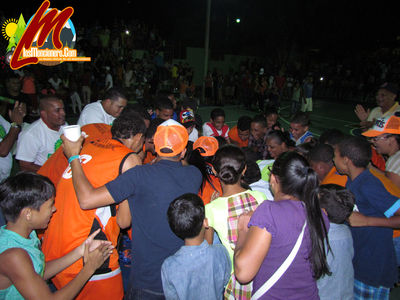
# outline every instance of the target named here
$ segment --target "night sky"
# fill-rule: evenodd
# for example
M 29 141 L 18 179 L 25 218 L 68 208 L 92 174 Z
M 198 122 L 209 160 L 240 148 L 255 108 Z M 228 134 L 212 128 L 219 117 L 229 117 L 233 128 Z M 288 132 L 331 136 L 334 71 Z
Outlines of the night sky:
M 322 0 L 212 0 L 211 19 L 210 46 L 215 52 L 238 54 L 250 54 L 267 55 L 279 49 L 302 51 L 309 49 L 319 49 L 321 53 L 352 56 L 361 51 L 383 47 L 393 47 L 399 44 L 395 37 L 400 36 L 400 17 L 394 1 L 381 1 L 341 0 L 330 1 Z M 51 2 L 51 7 L 62 9 L 70 5 L 76 10 L 71 19 L 75 25 L 82 24 L 90 25 L 96 20 L 103 24 L 110 24 L 116 18 L 130 19 L 135 18 L 158 28 L 162 36 L 166 39 L 180 45 L 201 47 L 204 45 L 206 6 L 206 0 L 145 1 L 129 0 L 116 0 L 103 2 L 81 1 L 76 0 L 68 1 L 56 0 Z M 9 4 L 1 5 L 3 14 L 6 18 L 17 17 L 21 11 L 27 18 L 34 13 L 42 1 L 33 1 L 25 7 L 13 7 Z M 242 19 L 239 24 L 234 23 L 236 18 Z

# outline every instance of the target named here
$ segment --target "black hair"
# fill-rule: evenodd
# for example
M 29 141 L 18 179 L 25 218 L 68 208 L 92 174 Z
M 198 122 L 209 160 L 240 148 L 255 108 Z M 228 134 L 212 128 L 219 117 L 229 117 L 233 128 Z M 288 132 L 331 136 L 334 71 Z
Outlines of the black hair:
M 252 118 L 248 116 L 241 116 L 238 120 L 237 125 L 237 129 L 243 131 L 250 130 L 251 126 Z
M 219 148 L 229 143 L 227 141 L 224 137 L 220 136 L 217 136 L 215 137 L 218 142 L 218 146 Z
M 132 111 L 129 112 L 121 113 L 121 115 L 115 119 L 111 128 L 111 133 L 113 138 L 127 139 L 133 137 L 138 134 L 144 134 L 146 131 L 146 127 L 143 119 L 139 113 Z
M 224 117 L 225 119 L 225 111 L 221 108 L 216 108 L 212 110 L 210 114 L 211 119 L 214 120 L 218 117 Z
M 122 90 L 114 88 L 112 88 L 106 92 L 104 96 L 104 99 L 109 99 L 113 101 L 117 101 L 119 98 L 126 99 L 128 99 L 127 98 Z
M 278 110 L 274 107 L 271 106 L 267 107 L 264 114 L 265 118 L 266 118 L 270 115 L 274 114 L 278 115 Z
M 326 259 L 325 240 L 326 239 L 328 249 L 330 248 L 326 228 L 319 203 L 318 194 L 319 181 L 317 175 L 309 165 L 306 159 L 299 154 L 293 151 L 281 153 L 275 161 L 272 168 L 271 173 L 277 177 L 283 194 L 294 196 L 305 204 L 307 220 L 311 242 L 311 252 L 309 258 L 311 262 L 313 271 L 313 275 L 316 280 L 325 274 L 330 274 L 328 264 Z
M 60 96 L 52 94 L 48 95 L 41 95 L 39 98 L 39 110 L 42 111 L 47 109 L 49 105 L 50 102 L 55 101 L 59 101 L 63 102 L 62 98 Z
M 328 144 L 332 146 L 333 147 L 338 144 L 341 140 L 345 138 L 346 136 L 343 132 L 338 129 L 334 128 L 330 128 L 332 129 L 327 129 L 321 133 L 320 137 L 319 138 L 319 143 L 324 144 Z
M 343 224 L 348 218 L 351 214 L 353 210 L 355 202 L 355 197 L 353 193 L 349 190 L 343 187 L 336 184 L 326 184 L 320 186 L 319 195 L 320 202 L 320 206 L 326 210 L 329 220 L 334 223 L 339 224 Z
M 294 150 L 295 151 L 304 157 L 309 161 L 309 154 L 312 149 L 317 145 L 317 141 L 315 138 L 311 137 L 310 141 L 297 145 Z
M 213 164 L 214 168 L 217 172 L 217 176 L 220 180 L 222 182 L 229 185 L 236 184 L 241 178 L 242 173 L 246 165 L 245 155 L 243 151 L 237 145 L 228 144 L 218 149 L 214 157 Z
M 242 179 L 247 185 L 249 185 L 258 181 L 261 179 L 261 173 L 260 169 L 258 165 L 255 161 L 247 160 L 246 163 L 247 167 L 244 175 Z
M 291 119 L 291 123 L 299 124 L 303 126 L 310 126 L 311 124 L 310 119 L 307 113 L 303 112 L 297 112 Z
M 278 143 L 276 144 L 282 145 L 280 144 L 285 143 L 287 147 L 293 147 L 295 146 L 295 142 L 291 139 L 290 140 L 290 136 L 288 132 L 279 130 L 272 130 L 267 134 L 267 138 L 265 139 L 272 139 Z
M 7 178 L 0 185 L 0 207 L 6 220 L 10 222 L 15 222 L 24 208 L 29 207 L 38 211 L 41 205 L 55 195 L 55 189 L 54 185 L 47 177 L 31 172 L 20 172 L 15 175 Z
M 308 155 L 309 161 L 319 162 L 330 163 L 334 162 L 333 161 L 334 155 L 334 150 L 332 146 L 328 144 L 317 144 L 309 153 L 309 157 Z
M 158 99 L 157 97 L 155 108 L 159 110 L 169 109 L 173 110 L 173 104 L 171 100 L 169 98 L 165 97 L 159 97 Z
M 264 115 L 260 114 L 255 116 L 254 116 L 252 120 L 252 123 L 257 123 L 261 125 L 262 127 L 266 128 L 267 126 L 266 117 L 265 119 Z
M 202 228 L 205 217 L 205 211 L 204 204 L 202 200 L 198 195 L 190 193 L 186 193 L 173 200 L 170 204 L 167 212 L 168 222 L 171 229 L 179 238 L 183 239 L 196 237 L 200 232 Z
M 127 112 L 132 111 L 139 113 L 143 119 L 151 121 L 151 117 L 147 110 L 143 105 L 138 103 L 133 103 L 135 104 L 129 104 L 125 107 L 121 113 L 122 114 Z
M 197 148 L 192 150 L 188 156 L 188 160 L 187 160 L 189 164 L 194 166 L 198 168 L 202 175 L 202 183 L 200 187 L 200 191 L 202 192 L 207 181 L 208 182 L 212 185 L 212 183 L 209 167 L 207 163 L 210 160 L 212 160 L 212 157 L 210 158 L 203 157 L 201 154 L 201 148 Z
M 249 161 L 251 161 L 256 162 L 258 159 L 258 154 L 250 147 L 244 147 L 240 148 L 242 149 L 245 155 L 247 163 Z
M 341 157 L 347 157 L 352 162 L 355 167 L 362 168 L 366 168 L 371 160 L 372 154 L 371 146 L 367 139 L 361 137 L 353 136 L 349 136 L 337 144 L 338 150 Z
M 149 139 L 153 137 L 156 132 L 156 131 L 158 127 L 161 123 L 165 122 L 165 120 L 160 118 L 158 118 L 156 117 L 150 121 L 149 127 L 147 129 L 145 133 L 145 138 Z

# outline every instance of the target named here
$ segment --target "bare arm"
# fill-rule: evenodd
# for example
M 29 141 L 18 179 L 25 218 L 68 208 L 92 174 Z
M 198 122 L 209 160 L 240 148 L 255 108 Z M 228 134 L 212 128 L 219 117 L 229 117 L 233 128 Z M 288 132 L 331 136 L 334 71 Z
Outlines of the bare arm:
M 17 139 L 21 129 L 17 127 L 11 127 L 8 133 L 3 139 L 0 143 L 0 157 L 4 157 L 7 156 L 14 144 Z M 20 104 L 17 100 L 14 105 L 13 110 L 9 110 L 9 114 L 10 120 L 18 125 L 22 125 L 24 116 L 26 115 L 26 107 L 24 103 Z
M 113 247 L 111 241 L 95 240 L 94 241 L 94 237 L 101 231 L 98 229 L 87 238 L 84 243 L 77 247 L 76 248 L 60 258 L 49 261 L 46 262 L 44 274 L 43 278 L 46 280 L 51 278 L 63 270 L 68 267 L 79 259 L 83 257 L 85 248 L 85 243 L 87 243 L 90 252 L 94 251 L 98 247 L 103 244 L 108 245 L 111 251 Z
M 398 174 L 391 172 L 385 172 L 386 177 L 388 177 L 396 186 L 400 188 L 400 176 Z
M 88 248 L 85 249 L 87 260 L 83 268 L 77 276 L 63 288 L 52 294 L 46 282 L 36 273 L 29 255 L 26 251 L 20 248 L 16 248 L 8 249 L 0 255 L 0 274 L 4 276 L 10 280 L 10 283 L 14 285 L 23 297 L 25 299 L 41 300 L 62 299 L 73 299 L 79 292 L 84 285 L 94 272 L 110 255 L 107 244 L 103 244 L 94 251 L 89 254 L 88 252 Z
M 77 198 L 82 209 L 91 209 L 113 204 L 115 203 L 111 195 L 105 186 L 103 186 L 96 188 L 93 187 L 87 178 L 80 163 L 79 159 L 76 159 L 71 162 L 72 177 L 73 183 Z M 82 143 L 84 139 L 82 135 L 77 142 L 72 142 L 67 139 L 64 135 L 60 135 L 63 142 L 64 153 L 68 159 L 72 156 L 79 155 Z
M 349 218 L 349 222 L 352 227 L 377 226 L 375 227 L 387 227 L 395 229 L 400 229 L 400 214 L 399 209 L 393 216 L 389 218 L 379 217 L 374 217 L 366 216 L 358 212 L 353 211 Z
M 264 229 L 254 226 L 253 225 L 250 229 L 246 228 L 252 214 L 253 213 L 246 213 L 239 216 L 238 227 L 238 238 L 235 249 L 234 256 L 234 267 L 235 275 L 239 282 L 244 283 L 250 282 L 256 275 L 269 250 L 272 238 L 271 234 Z
M 19 163 L 21 170 L 26 171 L 37 172 L 39 170 L 41 166 L 35 164 L 34 162 L 30 162 L 19 160 Z

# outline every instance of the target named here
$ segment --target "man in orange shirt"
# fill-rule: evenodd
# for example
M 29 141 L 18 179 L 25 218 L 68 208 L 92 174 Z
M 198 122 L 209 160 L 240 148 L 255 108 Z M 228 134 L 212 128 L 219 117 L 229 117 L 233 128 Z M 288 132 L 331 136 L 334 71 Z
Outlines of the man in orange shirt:
M 47 260 L 55 259 L 62 256 L 72 248 L 83 241 L 94 231 L 101 228 L 98 238 L 111 241 L 114 246 L 116 246 L 121 227 L 126 229 L 131 223 L 131 219 L 129 207 L 126 201 L 121 202 L 118 206 L 112 205 L 89 209 L 80 206 L 76 196 L 72 180 L 71 166 L 67 166 L 58 183 L 55 205 L 57 209 L 51 220 L 43 238 L 42 250 Z M 135 153 L 142 149 L 146 127 L 143 120 L 137 112 L 127 112 L 121 114 L 113 123 L 111 130 L 112 138 L 96 140 L 84 143 L 80 155 L 68 158 L 69 163 L 76 159 L 80 160 L 83 169 L 90 183 L 96 186 L 101 186 L 133 167 L 141 164 L 141 160 Z M 122 299 L 124 294 L 121 270 L 118 261 L 118 254 L 115 249 L 109 259 L 100 267 L 82 290 L 76 299 Z M 60 288 L 68 284 L 82 268 L 82 261 L 78 261 L 55 276 L 52 280 L 56 287 Z
M 317 174 L 321 184 L 336 184 L 345 187 L 348 179 L 346 175 L 342 175 L 337 172 L 336 168 L 333 163 L 334 151 L 333 147 L 327 144 L 319 144 L 310 151 L 309 156 L 309 161 L 310 165 L 314 170 Z
M 250 134 L 250 130 L 252 118 L 248 116 L 241 116 L 238 120 L 237 125 L 232 128 L 228 133 L 228 135 L 232 143 L 237 145 L 240 147 L 247 147 L 248 145 L 248 141 Z

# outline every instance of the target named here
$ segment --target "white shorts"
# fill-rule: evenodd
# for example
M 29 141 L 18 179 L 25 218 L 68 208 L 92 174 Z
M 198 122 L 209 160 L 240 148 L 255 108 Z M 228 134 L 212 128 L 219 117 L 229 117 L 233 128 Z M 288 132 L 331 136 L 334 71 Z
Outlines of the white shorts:
M 302 102 L 301 109 L 302 112 L 312 111 L 312 98 L 305 98 L 305 104 L 303 100 Z

